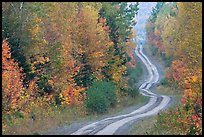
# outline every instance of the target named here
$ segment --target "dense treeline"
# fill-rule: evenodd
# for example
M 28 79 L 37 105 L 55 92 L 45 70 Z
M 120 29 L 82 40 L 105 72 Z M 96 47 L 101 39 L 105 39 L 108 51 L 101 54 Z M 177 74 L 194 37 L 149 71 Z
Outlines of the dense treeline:
M 97 2 L 89 3 L 85 2 L 75 3 L 60 3 L 54 2 L 50 3 L 38 2 L 2 2 L 2 9 L 2 80 L 3 78 L 2 88 L 3 114 L 11 114 L 17 111 L 25 115 L 30 113 L 33 105 L 45 108 L 55 105 L 82 105 L 87 96 L 87 89 L 96 81 L 112 82 L 119 90 L 125 88 L 126 82 L 122 77 L 127 71 L 126 63 L 130 61 L 132 53 L 128 52 L 132 46 L 130 40 L 133 36 L 132 31 L 132 26 L 136 23 L 133 19 L 137 13 L 138 7 L 138 3 L 129 5 L 125 2 L 107 2 L 103 3 Z M 120 94 L 116 89 L 112 95 Z
M 176 130 L 178 134 L 202 134 L 202 73 L 202 35 L 202 3 L 196 2 L 187 2 L 169 3 L 159 2 L 153 10 L 152 14 L 149 19 L 146 27 L 147 31 L 147 42 L 151 44 L 152 50 L 154 54 L 160 54 L 165 61 L 168 69 L 166 77 L 170 83 L 174 86 L 176 85 L 180 87 L 181 91 L 184 94 L 182 100 L 182 106 L 178 107 L 175 111 L 168 112 L 167 116 L 164 121 L 169 122 L 164 124 L 168 128 Z

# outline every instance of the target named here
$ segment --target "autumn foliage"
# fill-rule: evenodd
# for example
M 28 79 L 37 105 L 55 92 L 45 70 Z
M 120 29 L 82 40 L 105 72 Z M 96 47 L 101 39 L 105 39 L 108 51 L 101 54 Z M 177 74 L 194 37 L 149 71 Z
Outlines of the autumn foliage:
M 166 76 L 173 85 L 178 84 L 183 95 L 181 102 L 182 102 L 182 106 L 178 107 L 175 111 L 171 111 L 166 115 L 171 116 L 164 119 L 169 123 L 164 125 L 168 127 L 172 128 L 176 126 L 179 134 L 196 134 L 194 135 L 202 134 L 202 64 L 202 12 L 202 3 L 186 2 L 179 2 L 177 3 L 173 3 L 163 4 L 160 8 L 155 18 L 155 22 L 149 21 L 147 25 L 147 29 L 150 30 L 147 34 L 148 42 L 152 42 L 154 47 L 158 48 L 158 53 L 162 53 L 167 58 L 172 56 L 173 59 L 167 72 Z
M 18 108 L 19 106 L 19 102 L 21 95 L 21 94 L 23 91 L 23 79 L 22 68 L 19 68 L 18 63 L 14 61 L 15 60 L 11 58 L 10 48 L 7 41 L 5 40 L 3 40 L 2 45 L 2 99 L 3 113 L 8 112 L 9 112 Z
M 31 116 L 34 120 L 34 109 L 43 109 L 50 113 L 52 107 L 83 106 L 87 96 L 87 91 L 93 82 L 103 80 L 110 81 L 114 85 L 124 86 L 122 75 L 127 71 L 126 65 L 127 61 L 127 51 L 133 60 L 131 51 L 134 47 L 129 40 L 133 29 L 129 26 L 134 23 L 133 19 L 138 9 L 136 4 L 128 6 L 126 2 L 120 3 L 82 2 L 61 3 L 55 2 L 50 3 L 38 2 L 31 3 L 23 2 L 8 2 L 2 4 L 2 76 L 3 113 L 8 114 L 12 116 L 15 112 L 27 117 Z M 3 122 L 5 127 L 8 115 L 4 115 Z M 128 10 L 128 15 L 125 14 Z M 116 20 L 113 22 L 110 20 Z

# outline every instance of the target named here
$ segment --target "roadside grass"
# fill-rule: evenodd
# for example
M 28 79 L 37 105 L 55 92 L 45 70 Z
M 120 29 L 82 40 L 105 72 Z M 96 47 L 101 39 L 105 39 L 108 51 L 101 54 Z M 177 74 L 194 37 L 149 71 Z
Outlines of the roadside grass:
M 167 86 L 160 85 L 156 87 L 156 91 L 160 94 L 163 95 L 172 96 L 175 100 L 175 102 L 174 103 L 178 105 L 180 105 L 181 102 L 180 101 L 183 94 L 182 92 L 179 92 L 179 89 L 175 89 L 171 87 Z
M 148 117 L 143 120 L 138 121 L 138 123 L 131 129 L 130 134 L 131 135 L 178 135 L 178 132 L 173 129 L 171 129 L 163 127 L 162 123 L 159 123 L 158 120 L 158 116 L 159 118 L 158 114 L 157 116 Z
M 45 110 L 45 109 L 38 108 L 32 113 L 35 114 L 35 119 L 32 119 L 31 116 L 33 114 L 29 114 L 29 116 L 22 119 L 18 118 L 14 119 L 14 117 L 11 122 L 12 124 L 6 128 L 6 131 L 3 131 L 3 134 L 9 135 L 7 134 L 14 135 L 27 135 L 38 134 L 43 131 L 45 131 L 52 128 L 63 125 L 64 124 L 68 124 L 72 121 L 74 121 L 78 119 L 78 118 L 82 116 L 81 111 L 80 113 L 79 108 L 75 107 L 51 107 L 52 111 Z
M 9 119 L 7 118 L 6 122 L 9 123 L 6 128 L 3 128 L 3 130 L 2 134 L 7 135 L 38 135 L 46 131 L 60 127 L 64 125 L 68 125 L 73 123 L 75 122 L 96 120 L 105 117 L 103 116 L 108 116 L 113 115 L 117 113 L 119 113 L 126 108 L 137 105 L 138 107 L 141 106 L 148 101 L 148 98 L 143 96 L 139 94 L 135 97 L 131 97 L 130 95 L 117 94 L 117 104 L 113 107 L 109 109 L 107 113 L 103 114 L 90 114 L 86 112 L 86 109 L 84 105 L 78 106 L 69 106 L 65 107 L 61 106 L 49 106 L 51 107 L 45 109 L 43 108 L 39 108 L 31 109 L 34 111 L 25 117 L 17 117 L 11 116 Z M 132 68 L 127 76 L 135 82 L 138 82 L 142 74 L 141 66 L 138 63 L 135 68 Z M 134 86 L 134 83 L 132 83 L 128 86 Z M 34 114 L 34 120 L 32 117 Z M 3 116 L 4 118 L 7 116 Z

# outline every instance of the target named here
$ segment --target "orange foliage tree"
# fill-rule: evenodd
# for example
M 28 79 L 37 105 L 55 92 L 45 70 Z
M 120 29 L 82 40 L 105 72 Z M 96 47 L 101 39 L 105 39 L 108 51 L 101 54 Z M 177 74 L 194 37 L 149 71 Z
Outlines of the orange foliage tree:
M 21 94 L 24 91 L 22 82 L 23 80 L 22 68 L 19 68 L 18 63 L 14 61 L 15 60 L 11 58 L 10 48 L 7 41 L 5 40 L 3 40 L 2 45 L 2 103 L 3 113 L 6 112 L 17 109 L 19 107 L 18 105 L 20 100 Z

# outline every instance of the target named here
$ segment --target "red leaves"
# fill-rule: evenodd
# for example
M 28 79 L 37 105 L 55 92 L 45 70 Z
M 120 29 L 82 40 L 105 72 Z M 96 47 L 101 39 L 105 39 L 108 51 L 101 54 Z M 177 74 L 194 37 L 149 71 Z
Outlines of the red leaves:
M 99 23 L 106 23 L 106 18 L 99 18 Z
M 21 70 L 23 69 L 19 69 L 18 63 L 14 62 L 13 58 L 12 60 L 11 58 L 10 49 L 7 42 L 4 40 L 3 39 L 2 48 L 2 94 L 3 94 L 2 98 L 3 108 L 3 112 L 8 111 L 12 110 L 10 109 L 14 109 L 17 107 L 21 94 L 21 93 L 23 90 L 22 80 L 23 76 L 21 73 Z
M 186 63 L 185 64 L 183 60 L 175 60 L 177 61 L 173 61 L 172 64 L 170 68 L 170 72 L 167 77 L 173 81 L 177 81 L 181 87 L 182 86 L 184 89 L 184 95 L 181 101 L 183 105 L 183 106 L 189 108 L 186 110 L 185 108 L 183 111 L 184 116 L 180 118 L 181 119 L 177 121 L 180 122 L 185 121 L 186 127 L 186 134 L 192 132 L 191 134 L 195 131 L 200 131 L 198 132 L 194 133 L 197 134 L 202 130 L 201 124 L 202 118 L 197 112 L 201 111 L 202 107 L 201 101 L 202 99 L 200 85 L 201 78 L 200 71 L 191 70 L 191 66 L 187 66 Z M 190 127 L 194 127 L 194 130 L 190 129 Z M 186 120 L 184 120 L 184 118 L 189 118 Z
M 193 121 L 196 121 L 197 120 L 197 116 L 193 115 L 191 117 Z
M 181 60 L 176 60 L 174 61 L 173 61 L 171 65 L 170 70 L 167 74 L 166 76 L 167 78 L 172 80 L 173 81 L 179 82 L 180 85 L 189 88 L 189 87 L 188 83 L 185 82 L 185 78 L 186 72 L 187 72 L 189 71 L 185 68 L 187 67 L 183 61 Z
M 111 30 L 110 31 L 109 26 L 106 25 L 106 18 L 99 18 L 99 23 L 103 24 L 102 25 L 103 30 L 107 33 L 109 33 Z
M 165 47 L 162 42 L 160 37 L 159 36 L 155 36 L 154 40 L 153 41 L 153 42 L 155 46 L 156 47 L 157 47 L 160 52 L 165 53 Z
M 110 32 L 109 27 L 110 26 L 104 26 L 103 28 L 106 32 Z
M 4 62 L 6 58 L 7 59 L 11 58 L 10 49 L 9 45 L 8 47 L 8 42 L 5 40 L 3 40 L 2 45 L 2 59 L 5 59 L 3 60 Z

